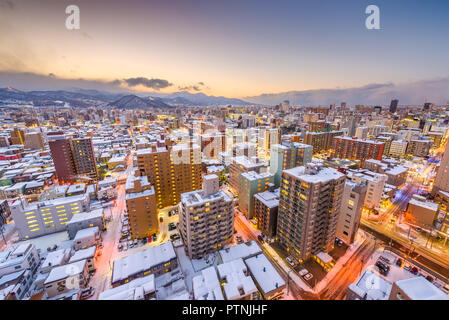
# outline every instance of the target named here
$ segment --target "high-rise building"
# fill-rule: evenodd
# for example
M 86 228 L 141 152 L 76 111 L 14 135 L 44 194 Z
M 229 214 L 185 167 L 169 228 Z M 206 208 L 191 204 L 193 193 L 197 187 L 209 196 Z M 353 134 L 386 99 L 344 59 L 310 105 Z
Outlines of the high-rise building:
M 446 148 L 445 150 L 436 175 L 435 181 L 433 186 L 432 193 L 434 195 L 439 191 L 449 192 L 449 148 Z
M 390 104 L 389 112 L 392 113 L 396 113 L 399 100 L 397 99 L 393 99 Z
M 267 164 L 259 161 L 258 157 L 250 160 L 245 156 L 240 156 L 232 159 L 232 161 L 229 167 L 229 185 L 231 192 L 238 193 L 240 186 L 240 174 L 245 172 L 254 171 L 258 173 L 262 173 L 262 172 L 266 171 Z
M 154 189 L 148 181 L 148 176 L 139 176 L 139 172 L 137 169 L 135 173 L 136 174 L 128 176 L 125 187 L 126 193 L 126 198 L 125 196 L 127 210 L 129 217 L 130 234 L 134 238 L 143 238 L 148 237 L 158 232 L 158 217 L 156 203 L 156 198 Z
M 158 147 L 154 146 L 148 149 L 142 149 L 137 151 L 137 162 L 141 175 L 146 175 L 150 183 L 154 186 L 156 195 L 156 201 L 158 209 L 177 205 L 181 199 L 180 196 L 183 193 L 201 189 L 201 154 L 200 147 L 195 144 L 188 145 L 186 144 L 181 144 L 170 147 Z
M 88 137 L 84 138 L 72 138 L 72 149 L 75 171 L 78 177 L 83 176 L 88 178 L 95 182 L 98 181 L 98 173 L 95 156 L 94 150 L 92 142 L 92 138 Z
M 310 163 L 305 166 L 284 170 L 281 184 L 277 228 L 277 236 L 280 243 L 288 253 L 300 261 L 305 261 L 322 252 L 326 253 L 332 249 L 335 241 L 337 223 L 339 218 L 342 198 L 346 177 L 336 169 L 325 167 L 321 164 Z
M 257 227 L 265 236 L 272 237 L 276 235 L 277 218 L 278 214 L 279 199 L 280 189 L 274 190 L 274 187 L 266 191 L 258 194 L 254 195 L 254 219 L 257 223 Z
M 304 165 L 312 161 L 313 147 L 309 145 L 298 143 L 285 143 L 281 144 L 271 145 L 270 158 L 270 171 L 274 176 L 274 183 L 276 187 L 279 187 L 282 174 L 282 171 L 288 169 Z
M 179 229 L 186 247 L 188 256 L 192 259 L 199 259 L 211 252 L 217 251 L 223 248 L 226 243 L 232 239 L 234 228 L 234 215 L 232 199 L 223 191 L 219 191 L 219 178 L 215 175 L 206 175 L 203 179 L 203 189 L 182 194 L 179 206 L 180 215 L 179 224 Z
M 76 180 L 76 175 L 72 152 L 71 139 L 63 135 L 52 135 L 48 137 L 48 141 L 58 180 L 62 183 L 67 182 L 72 182 Z
M 353 243 L 360 224 L 361 215 L 367 190 L 367 186 L 365 182 L 359 183 L 350 180 L 346 180 L 345 184 L 339 218 L 337 226 L 336 236 L 349 245 Z
M 260 173 L 260 174 L 254 171 L 240 173 L 239 192 L 239 208 L 243 214 L 248 218 L 246 219 L 252 219 L 254 214 L 254 195 L 258 193 L 266 191 L 270 185 L 273 185 L 273 175 L 268 172 Z

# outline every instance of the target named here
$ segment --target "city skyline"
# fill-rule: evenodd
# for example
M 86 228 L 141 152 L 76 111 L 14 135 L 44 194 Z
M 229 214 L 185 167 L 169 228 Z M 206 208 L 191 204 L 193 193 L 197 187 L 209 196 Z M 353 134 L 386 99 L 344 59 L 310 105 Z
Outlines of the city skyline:
M 66 30 L 65 25 L 67 4 L 48 0 L 38 3 L 12 0 L 0 2 L 0 25 L 7 33 L 0 41 L 0 87 L 12 86 L 22 90 L 34 90 L 72 88 L 96 89 L 115 92 L 130 92 L 163 94 L 181 91 L 234 98 L 246 98 L 251 102 L 265 101 L 266 95 L 295 91 L 320 96 L 321 90 L 350 91 L 355 89 L 370 97 L 373 86 L 385 88 L 376 93 L 376 100 L 383 93 L 398 95 L 401 102 L 412 91 L 415 100 L 426 100 L 445 105 L 443 94 L 436 93 L 448 84 L 449 64 L 445 54 L 449 48 L 445 34 L 448 24 L 445 14 L 449 5 L 446 1 L 434 1 L 424 4 L 417 1 L 377 1 L 380 11 L 381 30 L 367 30 L 365 25 L 367 1 L 341 1 L 337 3 L 328 1 L 318 4 L 302 1 L 284 1 L 280 4 L 229 1 L 225 3 L 198 1 L 192 7 L 180 1 L 165 3 L 156 1 L 106 2 L 73 1 L 80 8 L 81 30 Z M 409 101 L 416 104 L 424 101 Z

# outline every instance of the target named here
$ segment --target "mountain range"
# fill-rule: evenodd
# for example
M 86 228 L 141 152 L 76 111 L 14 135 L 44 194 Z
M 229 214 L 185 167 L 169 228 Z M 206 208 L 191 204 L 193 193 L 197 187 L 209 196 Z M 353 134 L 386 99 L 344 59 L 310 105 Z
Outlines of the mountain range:
M 74 107 L 86 107 L 93 105 L 105 104 L 110 107 L 125 108 L 125 109 L 138 108 L 170 108 L 176 106 L 197 106 L 220 105 L 248 105 L 252 103 L 238 99 L 211 96 L 201 93 L 194 94 L 187 92 L 178 92 L 170 94 L 152 94 L 152 96 L 145 96 L 141 94 L 113 93 L 95 90 L 76 89 L 70 90 L 44 91 L 23 91 L 9 87 L 7 88 L 0 88 L 0 105 L 5 104 L 31 104 L 35 106 L 60 105 L 67 103 Z

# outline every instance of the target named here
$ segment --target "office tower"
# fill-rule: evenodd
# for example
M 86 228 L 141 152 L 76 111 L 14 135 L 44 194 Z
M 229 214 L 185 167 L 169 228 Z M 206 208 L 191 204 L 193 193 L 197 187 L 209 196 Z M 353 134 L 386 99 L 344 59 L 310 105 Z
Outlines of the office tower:
M 129 217 L 129 223 L 131 236 L 134 238 L 143 238 L 148 237 L 158 232 L 158 216 L 156 204 L 156 198 L 154 189 L 148 181 L 148 176 L 139 176 L 139 171 L 137 169 L 134 175 L 128 176 L 125 187 L 126 193 L 126 198 L 125 196 L 127 210 Z
M 276 235 L 277 220 L 278 214 L 279 199 L 280 189 L 274 189 L 274 185 L 271 189 L 271 187 L 267 191 L 254 195 L 254 219 L 257 223 L 257 227 L 265 236 L 272 237 Z
M 266 152 L 269 152 L 272 144 L 280 144 L 281 142 L 281 130 L 278 128 L 274 128 L 272 129 L 267 129 L 265 130 L 264 141 L 264 148 Z
M 396 113 L 399 100 L 397 99 L 393 99 L 390 104 L 389 112 L 392 113 Z
M 252 219 L 254 214 L 254 195 L 258 193 L 266 191 L 270 185 L 273 185 L 273 177 L 274 177 L 271 173 L 265 172 L 260 174 L 254 171 L 240 173 L 239 192 L 239 208 L 244 215 L 249 219 Z
M 154 146 L 148 149 L 142 149 L 137 151 L 137 162 L 141 175 L 146 175 L 149 181 L 154 187 L 156 195 L 156 201 L 158 209 L 177 205 L 180 200 L 180 195 L 183 193 L 201 189 L 201 154 L 200 147 L 195 144 L 180 144 L 175 146 L 163 147 L 158 147 Z
M 261 163 L 257 157 L 251 160 L 244 156 L 240 156 L 232 159 L 232 161 L 229 167 L 229 186 L 231 191 L 236 194 L 238 193 L 240 186 L 240 174 L 245 172 L 254 171 L 258 173 L 262 173 L 262 172 L 266 171 L 267 163 Z
M 98 181 L 98 173 L 95 156 L 91 137 L 87 138 L 72 138 L 72 149 L 75 171 L 78 177 L 86 177 L 94 181 Z
M 352 138 L 348 137 L 343 137 L 334 137 L 335 148 L 333 156 L 336 158 L 344 159 L 357 160 L 361 160 L 362 164 L 367 159 L 372 159 L 381 160 L 383 155 L 384 149 L 385 144 L 382 142 L 370 140 Z
M 75 181 L 76 177 L 75 169 L 72 152 L 71 139 L 63 135 L 48 135 L 48 141 L 50 149 L 56 172 L 56 175 L 60 183 L 69 182 Z
M 433 186 L 432 193 L 434 195 L 438 193 L 438 191 L 440 191 L 449 192 L 449 148 L 446 147 L 436 175 L 435 181 Z
M 199 259 L 203 257 L 208 253 L 220 250 L 232 237 L 234 229 L 234 215 L 232 199 L 223 191 L 219 191 L 219 178 L 215 175 L 206 175 L 203 179 L 203 189 L 181 194 L 181 201 L 179 205 L 180 216 L 179 229 L 186 247 L 187 254 L 192 259 Z
M 310 163 L 305 166 L 285 170 L 282 177 L 278 217 L 277 236 L 282 247 L 291 255 L 300 261 L 305 261 L 322 252 L 329 252 L 333 247 L 336 234 L 336 227 L 339 217 L 346 176 L 335 169 L 315 163 Z
M 305 165 L 306 164 L 312 161 L 313 147 L 309 145 L 298 143 L 285 143 L 281 144 L 272 145 L 270 153 L 270 171 L 274 176 L 274 182 L 273 182 L 276 187 L 279 187 L 283 170 Z
M 353 243 L 360 224 L 361 215 L 367 190 L 367 186 L 365 182 L 359 183 L 350 180 L 346 180 L 345 184 L 339 218 L 337 225 L 336 236 L 349 245 Z

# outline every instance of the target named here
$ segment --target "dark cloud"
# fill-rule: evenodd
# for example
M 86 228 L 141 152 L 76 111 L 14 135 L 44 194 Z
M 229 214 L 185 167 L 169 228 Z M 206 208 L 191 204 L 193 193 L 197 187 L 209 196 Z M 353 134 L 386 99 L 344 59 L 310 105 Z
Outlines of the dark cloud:
M 133 87 L 141 85 L 147 88 L 152 88 L 150 89 L 158 90 L 166 88 L 172 86 L 172 85 L 173 84 L 166 80 L 160 79 L 150 79 L 143 77 L 138 77 L 134 78 L 130 78 L 122 80 L 128 85 L 128 86 Z
M 178 89 L 182 91 L 194 91 L 198 92 L 206 88 L 207 88 L 204 82 L 199 82 L 195 85 L 183 86 L 178 86 Z
M 201 88 L 195 85 L 191 85 L 193 86 L 178 86 L 178 89 L 182 91 L 201 91 Z

